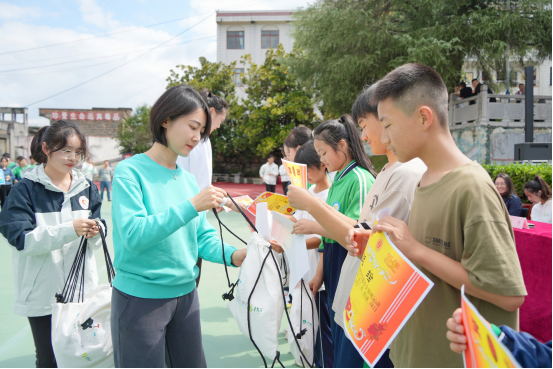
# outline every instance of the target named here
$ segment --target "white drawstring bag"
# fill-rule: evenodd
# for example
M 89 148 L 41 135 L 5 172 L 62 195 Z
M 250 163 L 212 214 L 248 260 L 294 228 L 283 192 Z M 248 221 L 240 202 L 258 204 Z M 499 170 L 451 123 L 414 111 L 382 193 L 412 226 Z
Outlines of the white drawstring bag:
M 287 330 L 287 338 L 290 350 L 297 364 L 304 367 L 309 367 L 314 361 L 314 348 L 319 326 L 319 321 L 316 303 L 314 298 L 307 284 L 302 280 L 295 289 L 291 292 L 292 300 L 292 306 L 290 310 L 290 318 L 293 330 L 296 334 L 296 340 L 291 328 Z M 309 363 L 305 363 L 304 354 Z
M 279 269 L 275 263 L 274 255 L 269 243 L 262 238 L 257 232 L 251 234 L 247 246 L 247 255 L 242 264 L 235 292 L 235 298 L 229 302 L 228 307 L 238 324 L 240 331 L 245 335 L 250 338 L 256 347 L 261 353 L 272 361 L 277 355 L 279 343 L 277 337 L 280 330 L 281 322 L 284 310 L 281 281 L 279 273 Z
M 69 276 L 64 287 L 62 294 L 57 296 L 58 302 L 53 304 L 52 319 L 52 344 L 58 367 L 83 368 L 101 368 L 114 367 L 113 348 L 112 344 L 110 319 L 111 315 L 111 302 L 112 290 L 111 281 L 115 274 L 107 248 L 102 228 L 100 230 L 107 267 L 109 283 L 98 286 L 94 291 L 84 294 L 84 263 L 87 246 L 87 240 L 83 237 Z M 77 290 L 77 302 L 73 302 L 74 295 Z

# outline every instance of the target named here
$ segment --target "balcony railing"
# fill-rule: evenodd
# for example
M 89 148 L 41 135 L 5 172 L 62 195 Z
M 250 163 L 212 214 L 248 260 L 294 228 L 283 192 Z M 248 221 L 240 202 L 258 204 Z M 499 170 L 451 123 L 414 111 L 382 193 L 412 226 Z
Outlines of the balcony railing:
M 487 94 L 487 86 L 483 86 L 482 91 L 479 95 L 456 101 L 454 101 L 454 95 L 450 95 L 449 108 L 449 126 L 454 127 L 460 125 L 487 125 L 510 126 L 524 126 L 525 118 L 525 95 Z M 534 95 L 534 121 L 536 126 L 551 127 L 552 123 L 552 97 L 543 95 Z M 495 98 L 497 102 L 490 102 L 490 98 Z

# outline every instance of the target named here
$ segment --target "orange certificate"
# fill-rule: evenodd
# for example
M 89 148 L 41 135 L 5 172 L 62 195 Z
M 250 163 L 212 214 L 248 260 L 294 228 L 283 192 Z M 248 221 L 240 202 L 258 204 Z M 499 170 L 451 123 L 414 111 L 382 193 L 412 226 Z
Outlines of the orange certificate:
M 289 215 L 293 213 L 296 209 L 292 208 L 289 204 L 288 197 L 283 195 L 277 194 L 270 192 L 265 192 L 260 195 L 249 205 L 247 209 L 252 215 L 256 216 L 256 207 L 258 203 L 266 202 L 268 206 L 268 211 L 275 211 L 279 213 Z
M 463 318 L 463 324 L 466 334 L 468 342 L 468 349 L 464 351 L 463 357 L 465 368 L 514 368 L 521 367 L 508 349 L 498 340 L 491 327 L 465 295 L 465 286 L 463 285 L 461 291 L 461 303 Z
M 288 175 L 292 184 L 299 187 L 307 188 L 307 180 L 306 175 L 307 167 L 305 164 L 301 164 L 288 161 L 283 159 L 282 161 Z
M 434 285 L 432 281 L 416 268 L 395 246 L 386 233 L 380 232 L 371 235 L 368 240 L 357 275 L 344 312 L 344 325 L 346 334 L 361 355 L 371 367 L 375 365 L 398 333 Z M 385 209 L 377 214 L 377 219 L 382 219 L 390 210 Z

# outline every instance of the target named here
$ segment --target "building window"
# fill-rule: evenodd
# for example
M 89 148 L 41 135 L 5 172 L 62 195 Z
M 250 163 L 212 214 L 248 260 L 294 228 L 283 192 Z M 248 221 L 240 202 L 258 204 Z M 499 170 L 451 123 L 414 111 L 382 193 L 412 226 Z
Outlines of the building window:
M 273 48 L 277 48 L 279 44 L 279 31 L 277 30 L 270 30 L 268 31 L 261 31 L 261 48 L 264 49 Z
M 473 73 L 471 72 L 466 72 L 465 75 L 465 81 L 468 85 L 469 84 L 472 82 L 473 77 Z
M 233 82 L 235 85 L 235 86 L 239 87 L 243 86 L 241 75 L 242 74 L 244 73 L 244 68 L 235 68 L 235 72 L 233 78 Z
M 227 49 L 244 49 L 244 31 L 227 31 Z

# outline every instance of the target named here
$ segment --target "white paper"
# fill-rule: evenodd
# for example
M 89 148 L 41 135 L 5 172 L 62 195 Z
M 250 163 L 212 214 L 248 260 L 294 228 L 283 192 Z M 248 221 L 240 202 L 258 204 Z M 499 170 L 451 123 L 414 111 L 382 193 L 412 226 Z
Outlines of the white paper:
M 510 216 L 512 227 L 516 229 L 528 229 L 528 223 L 526 218 L 514 216 Z
M 271 230 L 272 220 L 271 214 L 268 210 L 268 203 L 258 203 L 257 205 L 256 218 L 255 225 L 259 235 L 260 235 L 267 241 L 271 240 Z
M 279 243 L 286 253 L 290 269 L 290 276 L 289 283 L 290 289 L 294 289 L 304 276 L 308 273 L 310 268 L 309 265 L 308 255 L 306 246 L 305 235 L 292 235 L 293 227 L 294 223 L 281 214 L 273 211 L 272 218 L 273 218 L 271 234 L 272 239 Z

